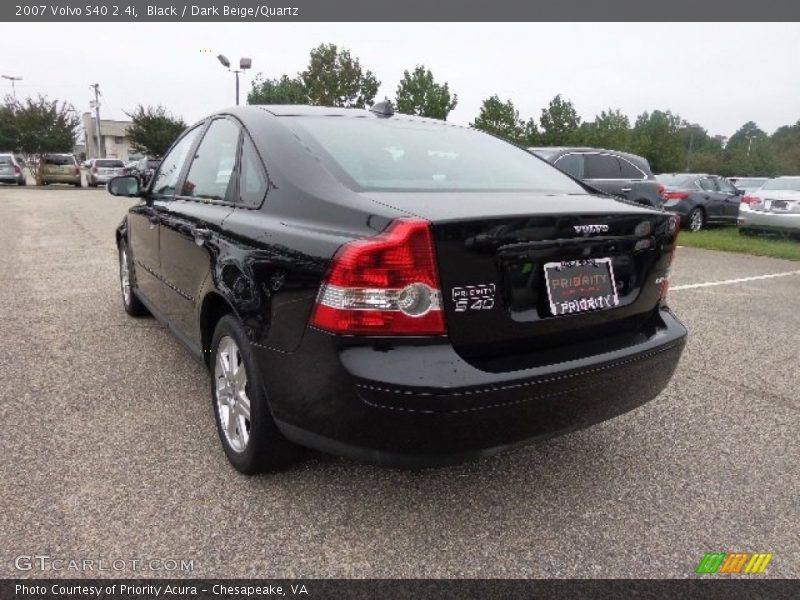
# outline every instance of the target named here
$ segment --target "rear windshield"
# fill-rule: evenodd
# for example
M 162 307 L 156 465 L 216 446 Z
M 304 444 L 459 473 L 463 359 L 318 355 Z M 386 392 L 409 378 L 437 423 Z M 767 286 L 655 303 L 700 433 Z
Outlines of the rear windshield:
M 735 181 L 735 186 L 741 188 L 755 188 L 759 187 L 767 181 L 767 178 L 740 178 Z
M 13 162 L 10 156 L 0 156 L 0 165 L 11 165 L 14 163 Z
M 674 175 L 663 174 L 655 176 L 658 181 L 666 186 L 687 188 L 692 187 L 697 176 L 693 175 L 689 176 L 685 175 Z
M 337 117 L 300 117 L 296 122 L 329 156 L 345 180 L 350 178 L 352 187 L 368 190 L 396 191 L 529 190 L 563 193 L 585 193 L 584 189 L 555 168 L 539 160 L 524 150 L 484 133 L 460 127 L 411 121 L 401 118 L 381 119 Z
M 119 160 L 96 160 L 95 165 L 99 167 L 110 168 L 115 168 L 124 167 L 123 161 Z
M 74 157 L 67 155 L 47 155 L 45 158 L 45 163 L 53 165 L 74 165 L 75 161 Z
M 764 185 L 760 188 L 763 190 L 777 190 L 800 191 L 800 178 L 788 178 L 786 179 L 772 179 L 764 183 Z

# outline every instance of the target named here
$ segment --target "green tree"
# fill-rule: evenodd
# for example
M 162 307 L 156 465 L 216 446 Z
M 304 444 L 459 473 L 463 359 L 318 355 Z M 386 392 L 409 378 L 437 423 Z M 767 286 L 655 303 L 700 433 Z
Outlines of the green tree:
M 653 171 L 657 173 L 682 171 L 685 166 L 685 153 L 680 134 L 680 129 L 683 123 L 680 116 L 669 111 L 655 110 L 651 113 L 645 112 L 638 116 L 631 134 L 631 150 L 635 153 L 646 157 L 650 163 Z
M 723 165 L 722 150 L 722 138 L 718 136 L 712 136 L 708 134 L 707 130 L 698 124 L 684 122 L 679 131 L 679 135 L 686 158 L 685 163 L 686 172 L 695 171 L 714 173 L 719 173 Z
M 18 145 L 19 141 L 19 134 L 15 117 L 15 106 L 12 97 L 7 97 L 4 104 L 0 106 L 0 147 L 1 151 L 10 151 L 15 152 L 19 151 Z
M 128 136 L 131 142 L 131 146 L 135 151 L 144 153 L 149 156 L 159 157 L 163 156 L 175 140 L 186 128 L 186 124 L 182 118 L 173 116 L 162 106 L 155 107 L 138 105 L 134 112 L 126 113 L 131 119 L 131 124 L 128 130 Z
M 729 139 L 724 152 L 724 160 L 721 174 L 726 175 L 753 176 L 770 176 L 776 174 L 778 169 L 772 154 L 772 143 L 768 136 L 755 122 L 749 121 L 740 127 Z
M 541 132 L 541 143 L 548 146 L 557 145 L 567 145 L 573 142 L 581 121 L 571 101 L 564 100 L 559 93 L 550 102 L 548 108 L 542 110 L 540 120 Z
M 604 110 L 597 116 L 591 126 L 590 134 L 590 139 L 583 142 L 588 145 L 612 150 L 625 151 L 629 150 L 631 137 L 631 131 L 630 122 L 627 116 L 621 113 L 619 109 L 610 109 Z
M 448 83 L 440 84 L 435 82 L 432 72 L 422 65 L 418 65 L 411 74 L 406 70 L 398 86 L 396 94 L 396 107 L 398 112 L 432 118 L 446 120 L 448 115 L 457 106 L 457 95 L 450 93 Z
M 74 107 L 70 104 L 56 100 L 48 100 L 46 96 L 40 96 L 36 99 L 28 98 L 22 102 L 12 102 L 6 105 L 6 114 L 11 116 L 13 120 L 11 130 L 16 132 L 15 150 L 30 155 L 40 155 L 46 153 L 67 153 L 73 150 L 80 121 Z
M 305 104 L 307 100 L 306 95 L 306 89 L 303 82 L 299 77 L 291 78 L 285 74 L 279 79 L 266 79 L 260 72 L 254 79 L 252 83 L 252 87 L 248 95 L 247 100 L 248 104 Z
M 772 135 L 770 140 L 776 168 L 778 174 L 795 175 L 800 175 L 800 119 L 796 124 L 791 126 L 783 126 L 777 129 Z
M 536 121 L 531 117 L 527 122 L 525 122 L 523 134 L 522 145 L 529 147 L 541 145 L 541 133 L 538 128 Z
M 46 96 L 39 95 L 36 99 L 28 98 L 21 103 L 8 98 L 2 112 L 4 122 L 7 118 L 11 123 L 3 123 L 0 127 L 10 149 L 27 155 L 30 172 L 37 180 L 41 180 L 42 155 L 46 153 L 69 153 L 73 151 L 80 120 L 72 105 L 59 100 L 48 100 Z
M 526 141 L 526 126 L 519 117 L 519 113 L 510 99 L 505 102 L 500 101 L 498 95 L 494 95 L 483 101 L 479 115 L 472 124 L 474 128 L 484 131 L 518 144 L 524 145 Z
M 306 70 L 300 74 L 306 90 L 308 101 L 313 105 L 362 108 L 373 103 L 380 83 L 370 71 L 363 71 L 358 58 L 352 58 L 348 49 L 339 50 L 335 44 L 321 44 L 311 51 L 309 64 Z

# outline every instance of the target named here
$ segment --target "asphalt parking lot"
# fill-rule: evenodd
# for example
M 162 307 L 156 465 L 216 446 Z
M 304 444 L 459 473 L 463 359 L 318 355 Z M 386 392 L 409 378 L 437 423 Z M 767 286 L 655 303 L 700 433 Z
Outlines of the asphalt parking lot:
M 690 330 L 690 340 L 674 380 L 657 400 L 612 421 L 506 454 L 456 467 L 416 472 L 387 470 L 315 453 L 287 473 L 247 478 L 229 468 L 217 438 L 205 370 L 153 319 L 132 320 L 121 310 L 113 232 L 130 202 L 97 190 L 0 187 L 0 416 L 5 426 L 0 444 L 0 578 L 43 575 L 14 569 L 15 556 L 38 554 L 77 559 L 194 559 L 194 572 L 171 575 L 203 577 L 689 577 L 707 551 L 755 551 L 775 553 L 764 576 L 800 578 L 800 273 L 708 287 L 693 284 L 799 271 L 800 263 L 683 248 L 676 255 L 670 304 Z M 62 570 L 46 576 L 80 576 Z

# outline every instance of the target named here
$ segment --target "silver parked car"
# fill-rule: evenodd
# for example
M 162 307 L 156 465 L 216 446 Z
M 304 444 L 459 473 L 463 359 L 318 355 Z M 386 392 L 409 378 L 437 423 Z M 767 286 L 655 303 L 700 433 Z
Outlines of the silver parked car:
M 102 159 L 96 158 L 89 161 L 87 177 L 87 182 L 90 187 L 96 187 L 101 184 L 106 184 L 111 178 L 127 174 L 125 170 L 125 165 L 120 159 Z
M 757 190 L 744 198 L 740 207 L 738 218 L 738 225 L 740 233 L 764 232 L 773 232 L 800 236 L 800 176 L 785 176 L 768 180 Z
M 15 155 L 9 153 L 5 154 L 0 154 L 0 182 L 16 184 L 22 186 L 26 185 L 26 181 L 24 173 L 24 165 Z

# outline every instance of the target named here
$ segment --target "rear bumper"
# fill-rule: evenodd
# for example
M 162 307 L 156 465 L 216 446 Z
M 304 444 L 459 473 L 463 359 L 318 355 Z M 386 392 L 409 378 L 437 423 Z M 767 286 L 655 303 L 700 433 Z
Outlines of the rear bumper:
M 575 430 L 620 415 L 649 401 L 663 390 L 673 373 L 685 344 L 686 330 L 668 310 L 662 308 L 657 315 L 661 326 L 632 346 L 568 362 L 509 372 L 484 372 L 462 359 L 445 339 L 408 341 L 399 346 L 395 341 L 350 342 L 309 328 L 298 350 L 290 355 L 256 347 L 274 417 L 281 431 L 292 441 L 321 450 L 387 466 L 416 467 L 449 464 L 493 454 L 521 444 Z
M 61 175 L 45 174 L 42 178 L 42 183 L 60 183 L 77 184 L 81 183 L 81 178 L 80 174 L 76 175 Z
M 738 220 L 737 220 L 739 228 L 744 229 L 800 233 L 800 214 L 784 213 L 785 214 L 750 210 L 744 211 L 740 209 Z

